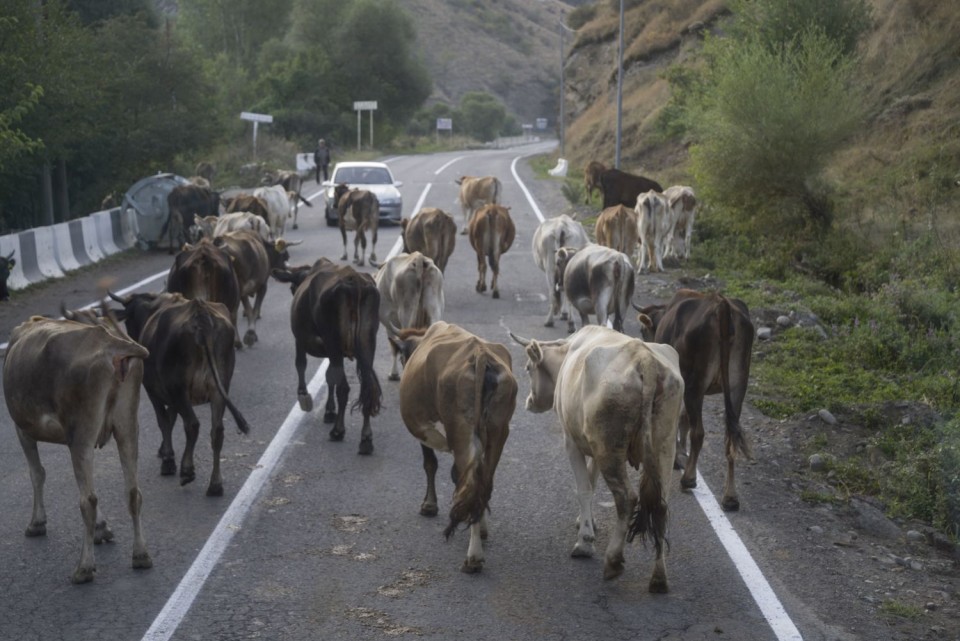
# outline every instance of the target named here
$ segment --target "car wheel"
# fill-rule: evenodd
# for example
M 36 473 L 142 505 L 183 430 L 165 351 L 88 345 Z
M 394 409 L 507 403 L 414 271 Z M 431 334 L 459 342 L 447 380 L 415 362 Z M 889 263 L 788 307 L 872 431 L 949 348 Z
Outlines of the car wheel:
M 332 227 L 338 227 L 338 218 L 333 218 L 333 212 L 328 209 L 325 214 L 327 226 Z

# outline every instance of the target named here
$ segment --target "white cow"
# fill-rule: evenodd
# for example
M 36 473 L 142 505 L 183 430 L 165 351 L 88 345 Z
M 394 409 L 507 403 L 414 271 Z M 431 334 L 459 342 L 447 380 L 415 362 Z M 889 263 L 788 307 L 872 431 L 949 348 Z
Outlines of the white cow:
M 691 241 L 697 201 L 694 191 L 690 186 L 675 185 L 666 189 L 663 194 L 670 212 L 671 230 L 666 239 L 664 252 L 664 256 L 674 256 L 678 258 L 689 259 Z
M 668 591 L 663 545 L 666 531 L 669 488 L 676 447 L 677 429 L 684 389 L 677 352 L 669 345 L 645 342 L 599 326 L 587 326 L 567 339 L 547 342 L 519 338 L 511 333 L 512 338 L 526 347 L 531 390 L 524 407 L 535 414 L 555 409 L 563 430 L 565 445 L 575 478 L 579 505 L 578 534 L 572 557 L 593 557 L 596 531 L 591 505 L 598 473 L 602 474 L 616 504 L 617 524 L 609 536 L 604 565 L 604 579 L 612 579 L 623 573 L 625 541 L 636 535 L 651 535 L 657 555 L 648 590 L 659 593 Z M 631 488 L 625 464 L 642 468 L 638 496 Z
M 639 264 L 639 271 L 664 271 L 663 262 L 663 247 L 671 229 L 670 218 L 666 199 L 658 192 L 651 190 L 639 195 L 635 209 L 638 216 L 638 226 L 641 248 L 641 254 Z
M 562 287 L 558 286 L 556 272 L 556 250 L 562 247 L 581 248 L 589 244 L 589 238 L 582 224 L 563 213 L 559 216 L 545 220 L 538 226 L 533 235 L 532 248 L 535 264 L 545 273 L 550 301 L 550 306 L 544 323 L 544 327 L 554 327 L 554 315 L 560 314 L 561 320 L 568 320 L 570 316 L 569 304 L 564 295 Z
M 417 251 L 410 253 L 401 253 L 390 259 L 379 268 L 375 278 L 380 297 L 379 313 L 381 322 L 388 333 L 410 328 L 424 328 L 441 319 L 445 304 L 443 290 L 443 274 L 431 259 Z M 388 380 L 400 380 L 397 349 L 391 341 L 393 364 Z
M 252 194 L 260 198 L 266 203 L 269 217 L 267 222 L 274 237 L 278 238 L 282 236 L 285 230 L 286 220 L 293 216 L 293 207 L 297 197 L 296 192 L 289 192 L 280 184 L 267 187 L 259 187 Z
M 571 307 L 579 312 L 583 327 L 589 323 L 589 314 L 596 314 L 598 324 L 603 325 L 612 317 L 612 325 L 615 330 L 622 332 L 624 315 L 629 309 L 635 286 L 635 274 L 628 256 L 620 251 L 592 243 L 581 249 L 563 248 L 556 251 L 556 269 L 558 284 L 562 287 Z M 572 314 L 568 322 L 568 331 L 573 334 L 574 324 Z
M 255 232 L 267 241 L 273 241 L 272 232 L 263 218 L 250 212 L 233 212 L 220 216 L 194 217 L 194 224 L 191 228 L 191 237 L 195 228 L 198 232 L 194 242 L 198 242 L 200 237 L 217 238 L 229 232 L 247 229 Z

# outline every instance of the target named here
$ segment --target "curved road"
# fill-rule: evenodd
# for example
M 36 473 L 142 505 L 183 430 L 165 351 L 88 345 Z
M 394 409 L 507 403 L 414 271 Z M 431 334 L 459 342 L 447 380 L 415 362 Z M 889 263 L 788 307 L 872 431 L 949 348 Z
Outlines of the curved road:
M 530 254 L 531 235 L 542 217 L 554 214 L 534 194 L 538 189 L 522 157 L 547 150 L 543 145 L 519 149 L 387 158 L 403 187 L 405 218 L 422 206 L 438 206 L 460 218 L 454 179 L 462 174 L 499 176 L 518 231 L 513 248 L 502 258 L 500 301 L 475 293 L 476 260 L 465 237 L 460 235 L 446 275 L 446 320 L 509 347 L 520 386 L 518 405 L 496 478 L 485 567 L 478 576 L 459 573 L 469 536 L 460 530 L 447 542 L 442 535 L 452 490 L 449 455 L 440 455 L 440 517 L 429 520 L 418 513 L 425 486 L 419 446 L 398 418 L 397 384 L 386 380 L 391 355 L 380 332 L 376 366 L 384 391 L 383 412 L 373 420 L 375 454 L 358 457 L 360 414 L 349 414 L 346 440 L 333 444 L 320 418 L 325 397 L 321 361 L 309 360 L 307 376 L 317 400 L 314 412 L 305 415 L 296 406 L 293 342 L 289 327 L 290 290 L 271 282 L 259 327 L 260 343 L 239 353 L 231 395 L 254 428 L 247 438 L 237 433 L 229 415 L 223 455 L 224 497 L 204 496 L 211 462 L 206 414 L 201 407 L 202 435 L 197 450 L 197 481 L 181 488 L 177 478 L 159 476 L 157 422 L 144 392 L 140 412 L 140 470 L 145 534 L 155 567 L 145 572 L 130 569 L 131 527 L 122 496 L 122 480 L 114 444 L 97 453 L 97 492 L 116 536 L 114 543 L 96 546 L 98 573 L 93 584 L 72 586 L 68 578 L 78 558 L 81 526 L 75 484 L 65 447 L 40 446 L 47 473 L 48 535 L 41 538 L 24 538 L 32 501 L 27 466 L 4 410 L 0 456 L 0 581 L 5 593 L 0 606 L 0 638 L 21 640 L 366 639 L 400 638 L 545 640 L 550 639 L 798 639 L 805 620 L 789 617 L 736 538 L 703 483 L 694 496 L 671 488 L 668 570 L 671 592 L 667 596 L 646 593 L 654 553 L 637 543 L 627 548 L 626 573 L 612 582 L 602 580 L 602 553 L 615 509 L 601 480 L 597 491 L 598 559 L 571 559 L 576 511 L 572 477 L 554 414 L 532 415 L 522 408 L 528 390 L 522 349 L 510 341 L 506 331 L 539 338 L 563 337 L 563 324 L 545 329 L 546 285 Z M 300 212 L 300 229 L 287 237 L 306 241 L 291 250 L 293 264 L 310 263 L 320 256 L 340 257 L 340 231 L 325 226 L 315 183 L 304 192 L 316 205 Z M 160 290 L 170 257 L 150 253 L 117 276 L 121 287 L 139 282 L 142 290 Z M 381 228 L 376 252 L 382 262 L 397 246 L 399 227 Z M 720 487 L 722 478 L 710 475 L 710 454 L 704 453 L 706 483 Z M 184 443 L 180 426 L 173 439 L 179 457 Z M 95 291 L 76 291 L 76 300 L 93 301 Z M 352 382 L 351 400 L 357 395 L 356 373 L 348 366 Z M 639 335 L 635 319 L 628 319 L 627 334 Z M 810 638 L 817 638 L 816 624 L 808 622 Z

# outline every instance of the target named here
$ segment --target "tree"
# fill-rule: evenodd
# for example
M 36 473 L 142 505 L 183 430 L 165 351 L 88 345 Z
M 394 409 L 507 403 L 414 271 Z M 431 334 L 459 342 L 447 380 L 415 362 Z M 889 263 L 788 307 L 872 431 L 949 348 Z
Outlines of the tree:
M 500 134 L 507 119 L 506 109 L 495 97 L 483 92 L 467 92 L 461 100 L 459 110 L 463 123 L 461 129 L 479 140 L 484 142 L 493 140 Z

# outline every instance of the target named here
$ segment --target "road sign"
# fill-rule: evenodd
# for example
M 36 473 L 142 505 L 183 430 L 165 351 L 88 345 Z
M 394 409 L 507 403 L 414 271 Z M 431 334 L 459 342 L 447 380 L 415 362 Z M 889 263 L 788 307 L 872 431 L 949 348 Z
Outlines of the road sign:
M 255 113 L 251 112 L 241 112 L 240 118 L 246 120 L 255 122 L 272 123 L 273 121 L 273 115 Z
M 547 128 L 547 124 L 548 122 L 546 118 L 537 118 L 536 121 L 536 128 L 539 130 L 544 130 Z
M 436 126 L 437 130 L 452 130 L 452 118 L 437 118 L 436 122 Z
M 377 110 L 378 106 L 377 101 L 356 101 L 352 104 L 355 111 L 370 111 Z

